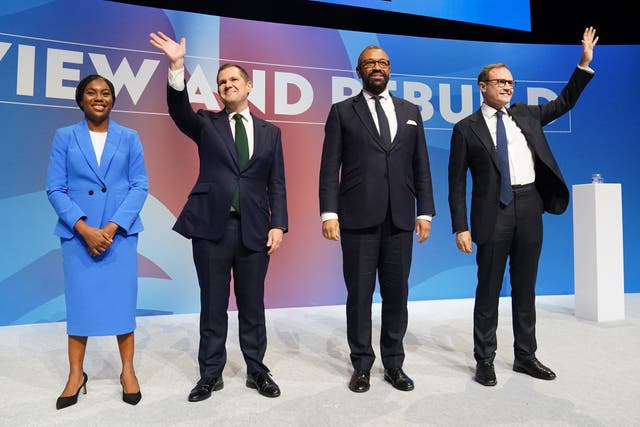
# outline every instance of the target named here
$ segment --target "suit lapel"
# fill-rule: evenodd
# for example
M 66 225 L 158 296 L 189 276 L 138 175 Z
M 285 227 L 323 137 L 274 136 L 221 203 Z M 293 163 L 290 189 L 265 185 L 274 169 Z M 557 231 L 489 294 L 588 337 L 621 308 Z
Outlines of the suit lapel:
M 108 131 L 104 149 L 102 155 L 100 163 L 101 176 L 104 177 L 114 156 L 121 141 L 122 132 L 120 126 L 110 120 L 109 123 Z
M 487 151 L 495 166 L 499 168 L 497 159 L 497 155 L 495 146 L 489 130 L 485 120 L 482 114 L 481 110 L 476 110 L 476 112 L 472 115 L 471 120 L 471 129 L 476 135 L 479 139 L 481 143 Z
M 254 139 L 253 152 L 245 168 L 249 168 L 253 164 L 255 159 L 259 157 L 264 149 L 266 144 L 265 123 L 261 120 L 256 117 L 252 114 Z
M 74 128 L 74 133 L 77 145 L 78 145 L 88 165 L 95 175 L 102 180 L 103 176 L 98 165 L 95 151 L 92 144 L 87 123 L 84 120 Z
M 353 99 L 353 106 L 356 113 L 358 115 L 364 126 L 371 135 L 374 140 L 380 147 L 386 151 L 388 148 L 385 143 L 383 143 L 380 136 L 374 121 L 366 99 L 364 94 L 361 90 L 360 94 Z
M 404 128 L 404 124 L 406 124 L 409 118 L 405 104 L 401 100 L 390 94 L 393 102 L 396 117 L 397 125 L 397 129 L 396 134 L 392 141 L 391 150 L 395 146 L 402 141 L 402 137 L 401 133 Z
M 224 145 L 236 167 L 239 171 L 239 166 L 236 148 L 235 143 L 231 129 L 231 124 L 227 113 L 224 109 L 214 114 L 213 119 L 213 126 L 219 133 L 222 137 L 221 139 Z

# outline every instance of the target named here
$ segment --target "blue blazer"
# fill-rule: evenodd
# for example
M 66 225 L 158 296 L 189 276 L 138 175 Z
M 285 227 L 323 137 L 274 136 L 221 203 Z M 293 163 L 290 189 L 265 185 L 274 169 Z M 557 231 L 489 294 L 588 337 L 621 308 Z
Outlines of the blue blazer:
M 234 140 L 226 111 L 214 112 L 203 110 L 194 112 L 189 101 L 187 90 L 177 91 L 168 85 L 167 94 L 169 113 L 179 129 L 197 144 L 199 157 L 199 175 L 186 203 L 173 228 L 177 232 L 188 238 L 200 238 L 217 241 L 223 237 L 234 193 L 239 188 L 243 245 L 255 251 L 265 251 L 270 228 L 280 228 L 287 232 L 288 224 L 284 164 L 280 129 L 272 124 L 253 115 L 254 131 L 254 151 L 243 171 L 239 167 Z
M 126 235 L 134 234 L 144 230 L 139 215 L 148 193 L 148 181 L 141 142 L 136 131 L 122 126 L 110 119 L 106 142 L 99 167 L 90 137 L 88 126 L 85 120 L 73 125 L 58 129 L 55 134 L 47 173 L 46 190 L 48 198 L 59 218 L 54 230 L 54 234 L 63 238 L 71 238 L 75 235 L 74 224 L 83 217 L 89 226 L 100 228 L 111 221 L 119 225 Z
M 384 221 L 389 205 L 393 222 L 397 228 L 409 231 L 414 229 L 416 215 L 435 215 L 430 169 L 422 118 L 417 106 L 403 99 L 392 96 L 398 125 L 397 133 L 390 148 L 382 143 L 365 98 L 362 93 L 333 105 L 326 122 L 319 181 L 320 212 L 338 212 L 341 229 L 359 229 L 379 225 Z

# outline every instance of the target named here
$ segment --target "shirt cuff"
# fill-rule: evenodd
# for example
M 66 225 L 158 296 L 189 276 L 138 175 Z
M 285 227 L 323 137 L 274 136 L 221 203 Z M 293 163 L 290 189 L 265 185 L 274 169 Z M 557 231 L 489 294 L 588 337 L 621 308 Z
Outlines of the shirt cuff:
M 169 69 L 168 79 L 168 83 L 174 90 L 179 91 L 183 91 L 185 87 L 184 76 L 184 67 L 176 70 Z
M 338 215 L 336 213 L 330 212 L 324 212 L 320 215 L 323 222 L 331 219 L 338 219 Z M 430 222 L 432 221 L 432 216 L 430 215 L 420 215 L 416 217 L 418 218 L 416 219 L 421 219 L 426 220 Z
M 579 65 L 577 65 L 578 68 L 591 74 L 594 74 L 595 72 L 592 68 L 588 67 L 584 67 Z
M 329 212 L 325 212 L 321 213 L 321 218 L 323 222 L 329 220 L 334 219 L 338 219 L 338 217 L 337 213 Z

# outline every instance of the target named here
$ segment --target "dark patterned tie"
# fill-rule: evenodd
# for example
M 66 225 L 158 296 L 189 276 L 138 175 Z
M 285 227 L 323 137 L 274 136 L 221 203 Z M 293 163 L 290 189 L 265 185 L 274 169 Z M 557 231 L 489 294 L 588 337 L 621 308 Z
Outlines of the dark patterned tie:
M 381 96 L 377 95 L 371 96 L 375 101 L 375 108 L 378 120 L 379 130 L 380 135 L 383 142 L 388 148 L 391 144 L 391 136 L 389 124 L 388 119 L 382 107 L 380 102 Z
M 507 206 L 511 201 L 513 196 L 511 185 L 508 151 L 508 143 L 505 129 L 502 117 L 504 112 L 500 110 L 497 113 L 497 131 L 496 135 L 497 149 L 497 157 L 501 175 L 500 202 Z
M 243 122 L 242 114 L 235 113 L 233 117 L 235 121 L 235 142 L 238 159 L 238 163 L 241 171 L 245 168 L 249 158 L 248 137 Z M 232 202 L 232 207 L 238 212 L 240 212 L 239 199 L 239 190 L 236 188 Z

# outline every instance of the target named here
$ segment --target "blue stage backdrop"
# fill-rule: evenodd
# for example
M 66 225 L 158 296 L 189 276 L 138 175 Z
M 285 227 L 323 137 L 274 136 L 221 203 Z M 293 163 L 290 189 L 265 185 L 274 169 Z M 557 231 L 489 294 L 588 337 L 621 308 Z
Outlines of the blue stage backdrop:
M 339 244 L 322 239 L 317 197 L 318 174 L 325 122 L 331 103 L 359 92 L 361 84 L 353 71 L 361 48 L 371 44 L 381 45 L 392 57 L 392 93 L 421 105 L 432 170 L 437 213 L 428 242 L 414 247 L 410 299 L 473 298 L 476 281 L 474 255 L 460 254 L 454 244 L 447 201 L 447 166 L 452 125 L 479 107 L 481 100 L 475 81 L 479 69 L 490 62 L 507 62 L 518 82 L 514 99 L 534 104 L 555 98 L 571 74 L 580 55 L 579 33 L 575 45 L 528 45 L 431 39 L 266 23 L 179 12 L 92 0 L 24 0 L 0 4 L 0 216 L 3 230 L 0 248 L 0 326 L 65 320 L 62 267 L 58 240 L 52 233 L 56 218 L 45 194 L 45 176 L 54 129 L 82 120 L 74 99 L 74 87 L 83 76 L 97 72 L 113 80 L 118 98 L 111 119 L 140 131 L 150 178 L 150 195 L 141 215 L 146 228 L 139 238 L 139 315 L 199 312 L 199 294 L 189 241 L 170 230 L 197 176 L 197 158 L 194 144 L 178 131 L 167 114 L 165 94 L 168 64 L 162 55 L 149 45 L 148 33 L 156 31 L 187 39 L 188 88 L 195 108 L 220 109 L 214 77 L 219 63 L 233 61 L 245 65 L 253 79 L 252 112 L 282 127 L 291 228 L 280 251 L 271 260 L 265 299 L 267 308 L 343 304 L 345 300 Z M 635 163 L 640 157 L 639 82 L 640 46 L 597 45 L 593 67 L 597 74 L 572 112 L 546 127 L 548 137 L 569 185 L 588 183 L 593 172 L 602 173 L 606 182 L 622 183 L 626 292 L 640 292 L 638 225 L 632 215 L 640 210 L 640 168 Z M 573 294 L 572 206 L 563 216 L 544 215 L 544 239 L 537 294 Z M 503 296 L 511 291 L 506 281 Z

